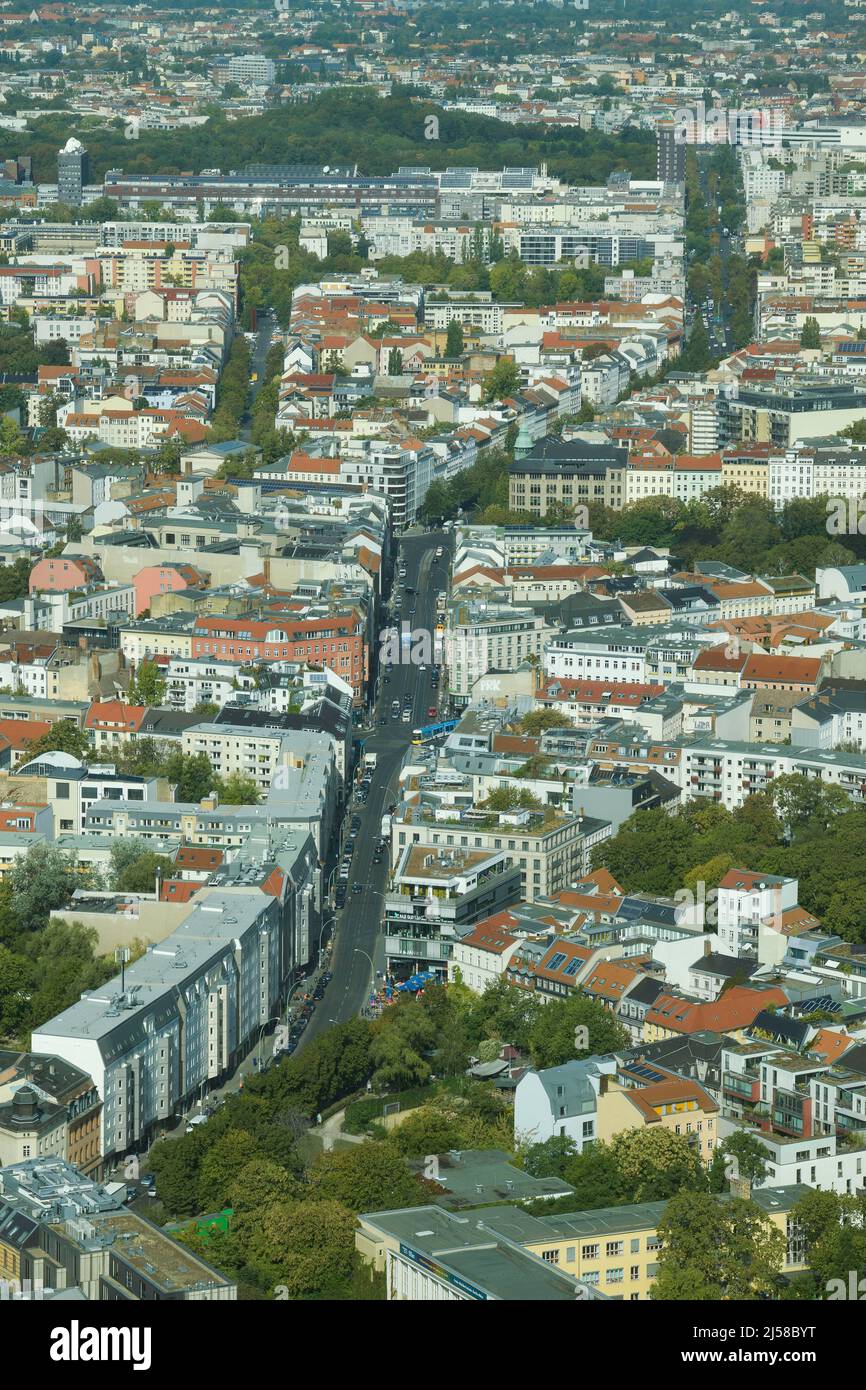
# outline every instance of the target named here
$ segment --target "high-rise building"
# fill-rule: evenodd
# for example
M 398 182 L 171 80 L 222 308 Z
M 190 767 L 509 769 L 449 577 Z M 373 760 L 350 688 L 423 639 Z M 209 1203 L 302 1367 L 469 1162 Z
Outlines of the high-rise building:
M 660 121 L 656 128 L 657 150 L 657 178 L 668 183 L 682 183 L 685 178 L 685 160 L 686 146 L 682 138 L 678 138 L 679 133 L 673 121 Z
M 17 157 L 3 162 L 3 177 L 8 180 L 17 184 L 32 183 L 32 157 Z
M 75 137 L 71 137 L 58 155 L 58 200 L 72 207 L 81 207 L 83 200 L 83 189 L 88 184 L 90 175 L 89 154 Z

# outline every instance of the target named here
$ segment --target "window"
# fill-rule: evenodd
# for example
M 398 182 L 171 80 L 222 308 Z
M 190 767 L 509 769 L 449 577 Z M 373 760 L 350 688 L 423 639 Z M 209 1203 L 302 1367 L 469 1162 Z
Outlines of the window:
M 581 1248 L 581 1259 L 585 1261 L 593 1261 L 599 1259 L 599 1244 L 584 1244 Z
M 606 1244 L 606 1256 L 610 1258 L 622 1255 L 624 1252 L 624 1241 L 608 1241 Z
M 542 1259 L 546 1262 L 555 1265 L 559 1265 L 559 1252 L 556 1248 L 542 1252 Z
M 605 1283 L 610 1284 L 620 1283 L 624 1281 L 624 1268 L 612 1268 L 606 1271 L 605 1278 Z

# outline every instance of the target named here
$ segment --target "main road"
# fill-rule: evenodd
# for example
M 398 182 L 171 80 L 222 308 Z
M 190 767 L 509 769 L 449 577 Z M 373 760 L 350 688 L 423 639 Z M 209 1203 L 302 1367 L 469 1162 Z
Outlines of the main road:
M 431 685 L 429 664 L 425 673 L 417 665 L 401 664 L 380 668 L 370 730 L 364 736 L 364 752 L 376 752 L 377 761 L 365 806 L 349 806 L 348 815 L 359 814 L 361 823 L 349 876 L 349 888 L 344 909 L 337 913 L 331 964 L 332 978 L 299 1043 L 299 1048 L 334 1024 L 359 1015 L 368 998 L 375 971 L 384 969 L 383 902 L 390 869 L 390 853 L 376 865 L 372 855 L 381 836 L 381 819 L 396 799 L 398 777 L 414 728 L 430 722 L 427 711 L 447 689 L 444 679 L 436 692 Z M 400 616 L 415 630 L 435 631 L 437 591 L 447 588 L 449 557 L 448 532 L 403 535 L 397 559 L 406 565 Z M 410 722 L 390 718 L 391 701 L 402 702 L 407 690 L 413 699 Z M 361 894 L 351 891 L 355 882 L 363 885 Z M 436 561 L 435 550 L 441 546 L 444 555 Z M 409 616 L 414 601 L 416 612 Z M 395 576 L 394 593 L 399 587 Z

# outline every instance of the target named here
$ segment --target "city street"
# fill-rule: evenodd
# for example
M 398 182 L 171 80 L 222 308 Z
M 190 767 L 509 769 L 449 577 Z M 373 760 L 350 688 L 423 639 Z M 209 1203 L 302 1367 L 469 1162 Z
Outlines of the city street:
M 426 709 L 437 702 L 428 671 L 422 674 L 417 666 L 406 664 L 379 671 L 378 694 L 370 729 L 362 731 L 365 752 L 376 752 L 377 760 L 366 805 L 347 807 L 348 818 L 357 813 L 362 819 L 351 870 L 345 907 L 336 914 L 336 933 L 331 962 L 332 979 L 305 1032 L 300 1047 L 334 1024 L 357 1016 L 365 1005 L 376 971 L 384 971 L 384 943 L 380 928 L 390 860 L 386 855 L 380 864 L 373 864 L 373 852 L 381 834 L 381 819 L 397 796 L 397 777 L 414 728 L 429 722 Z M 406 564 L 402 617 L 414 628 L 434 631 L 436 593 L 446 587 L 449 559 L 449 533 L 437 532 L 403 536 L 398 555 Z M 412 715 L 408 723 L 389 718 L 392 700 L 401 701 L 406 690 L 413 696 Z M 357 882 L 363 884 L 363 893 L 353 894 L 351 886 Z M 444 556 L 436 561 L 435 550 L 442 545 Z M 388 716 L 387 727 L 380 727 L 379 718 Z M 406 594 L 406 584 L 418 591 L 415 595 Z M 416 614 L 410 618 L 413 597 L 416 602 Z M 438 693 L 443 697 L 444 681 Z

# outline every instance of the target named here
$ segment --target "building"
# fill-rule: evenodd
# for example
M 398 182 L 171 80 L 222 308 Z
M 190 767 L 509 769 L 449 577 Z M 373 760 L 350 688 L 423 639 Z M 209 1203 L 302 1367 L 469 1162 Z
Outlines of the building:
M 521 871 L 504 852 L 455 848 L 438 850 L 408 844 L 399 856 L 384 903 L 385 948 L 389 971 L 401 979 L 421 968 L 450 973 L 453 954 L 475 923 L 480 924 L 521 898 Z
M 623 506 L 623 474 L 628 461 L 628 449 L 610 445 L 589 444 L 579 440 L 564 442 L 553 436 L 546 436 L 537 444 L 522 452 L 516 445 L 514 462 L 508 465 L 509 489 L 509 507 L 513 510 L 530 512 L 542 516 L 557 506 L 574 507 L 598 503 L 614 508 Z
M 656 125 L 657 178 L 666 183 L 683 183 L 685 179 L 685 167 L 686 145 L 674 121 L 659 120 Z
M 0 1272 L 14 1287 L 98 1301 L 234 1301 L 238 1290 L 226 1277 L 164 1231 L 123 1205 L 126 1188 L 113 1192 L 97 1184 L 61 1158 L 47 1156 L 25 1160 L 0 1168 Z
M 426 848 L 504 851 L 510 861 L 521 868 L 521 897 L 528 902 L 553 894 L 586 877 L 591 869 L 592 850 L 610 836 L 610 823 L 583 816 L 563 814 L 554 810 L 488 813 L 445 806 L 438 809 L 404 803 L 392 819 L 392 863 L 397 863 L 402 849 L 408 845 L 419 845 Z
M 670 1075 L 648 1085 L 637 1087 L 621 1085 L 609 1075 L 601 1077 L 597 1107 L 597 1137 L 603 1142 L 626 1130 L 642 1128 L 657 1124 L 676 1135 L 683 1135 L 705 1165 L 709 1163 L 719 1139 L 718 1126 L 720 1106 L 698 1082 Z
M 91 1077 L 79 1068 L 57 1056 L 0 1051 L 0 1112 L 7 1110 L 25 1089 L 29 1091 L 39 1109 L 61 1113 L 63 1118 L 63 1148 L 55 1151 L 86 1175 L 97 1175 L 100 1170 L 100 1144 L 101 1102 Z M 34 1137 L 29 1136 L 26 1118 L 19 1113 L 9 1115 L 12 1122 L 7 1132 L 0 1121 L 0 1164 L 27 1159 L 54 1150 L 39 1147 L 45 1135 L 52 1132 L 50 1125 Z M 19 1152 L 10 1156 L 9 1143 L 14 1135 L 19 1142 Z M 44 1115 L 36 1128 L 41 1128 L 50 1117 Z
M 491 672 L 514 672 L 530 658 L 537 662 L 541 658 L 548 632 L 544 617 L 528 607 L 518 608 L 508 604 L 461 598 L 453 601 L 448 607 L 445 629 L 445 644 L 449 697 L 455 704 L 468 705 L 475 685 Z
M 81 208 L 83 201 L 83 189 L 90 181 L 90 166 L 89 153 L 76 138 L 70 137 L 58 155 L 58 201 L 74 208 Z
M 103 1104 L 102 1145 L 104 1158 L 143 1149 L 186 1105 L 231 1072 L 265 1025 L 280 1012 L 293 971 L 309 958 L 315 861 L 311 843 L 305 859 L 298 861 L 295 873 L 306 864 L 309 892 L 286 889 L 284 898 L 244 887 L 202 890 L 178 928 L 127 969 L 123 983 L 118 976 L 33 1031 L 33 1051 L 58 1056 L 88 1072 Z
M 470 1222 L 434 1206 L 360 1214 L 356 1246 L 363 1258 L 386 1272 L 388 1301 L 567 1301 L 604 1297 L 600 1292 L 580 1284 L 568 1274 L 479 1222 Z
M 483 994 L 488 986 L 501 979 L 520 939 L 510 934 L 503 922 L 508 923 L 512 921 L 510 915 L 506 913 L 494 915 L 477 924 L 468 934 L 458 938 L 454 943 L 448 966 L 448 978 L 450 983 L 458 979 L 470 989 L 479 994 Z
M 276 65 L 272 60 L 261 54 L 234 55 L 218 63 L 213 70 L 214 79 L 223 83 L 233 82 L 241 85 L 272 86 L 276 79 Z
M 519 1207 L 505 1205 L 484 1212 L 485 1225 L 526 1247 L 554 1267 L 571 1272 L 575 1278 L 614 1299 L 638 1301 L 649 1299 L 657 1271 L 662 1244 L 657 1231 L 665 1213 L 668 1202 L 658 1201 L 532 1217 Z M 751 1200 L 785 1237 L 784 1274 L 792 1274 L 806 1268 L 805 1240 L 799 1224 L 792 1216 L 793 1209 L 809 1192 L 808 1186 L 770 1186 L 752 1191 Z M 730 1201 L 732 1193 L 718 1195 L 719 1202 Z
M 580 1153 L 598 1139 L 597 1122 L 598 1100 L 603 1074 L 615 1072 L 616 1064 L 612 1059 L 591 1058 L 586 1060 L 574 1060 L 557 1067 L 526 1071 L 515 1088 L 515 1137 L 520 1142 L 536 1144 L 558 1136 L 570 1138 Z

